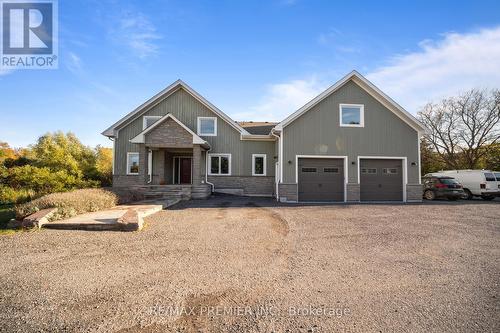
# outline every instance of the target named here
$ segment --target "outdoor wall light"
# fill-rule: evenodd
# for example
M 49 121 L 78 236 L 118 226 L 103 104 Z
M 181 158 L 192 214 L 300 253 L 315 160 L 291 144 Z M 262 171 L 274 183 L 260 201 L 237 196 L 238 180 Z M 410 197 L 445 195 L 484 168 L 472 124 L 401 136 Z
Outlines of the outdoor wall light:
M 288 164 L 292 164 L 292 161 L 290 160 L 288 160 Z
M 352 161 L 351 164 L 354 165 L 357 163 L 354 161 Z
M 412 166 L 416 166 L 418 164 L 416 162 L 412 162 L 411 164 Z

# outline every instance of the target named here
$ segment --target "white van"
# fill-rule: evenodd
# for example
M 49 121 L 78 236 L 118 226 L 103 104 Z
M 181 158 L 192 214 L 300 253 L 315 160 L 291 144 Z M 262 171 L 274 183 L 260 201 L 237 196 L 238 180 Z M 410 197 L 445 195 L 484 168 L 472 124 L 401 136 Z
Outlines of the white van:
M 448 170 L 444 171 L 440 171 L 436 174 L 440 174 L 450 176 L 454 178 L 461 183 L 468 199 L 472 199 L 474 196 L 478 196 L 486 200 L 492 200 L 496 196 L 500 196 L 500 173 L 496 173 L 488 170 Z

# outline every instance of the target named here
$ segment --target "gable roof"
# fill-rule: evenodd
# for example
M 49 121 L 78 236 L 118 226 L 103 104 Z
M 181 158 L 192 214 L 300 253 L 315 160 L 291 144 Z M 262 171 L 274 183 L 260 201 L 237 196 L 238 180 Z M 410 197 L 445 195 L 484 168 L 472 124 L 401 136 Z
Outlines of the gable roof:
M 171 119 L 184 128 L 187 132 L 191 134 L 193 138 L 193 144 L 207 144 L 207 142 L 199 137 L 199 136 L 190 129 L 180 121 L 176 117 L 169 113 L 158 120 L 153 124 L 145 129 L 140 133 L 129 141 L 132 143 L 145 143 L 145 135 L 164 122 L 168 119 Z
M 116 137 L 116 129 L 125 123 L 134 119 L 152 107 L 156 105 L 179 89 L 182 88 L 206 107 L 217 115 L 242 134 L 247 136 L 249 133 L 227 115 L 216 107 L 193 89 L 181 80 L 179 79 L 138 107 L 105 130 L 102 134 L 109 137 Z
M 348 74 L 324 91 L 291 115 L 286 118 L 275 127 L 278 132 L 301 116 L 327 97 L 339 89 L 351 80 L 354 82 L 396 115 L 407 124 L 418 132 L 423 132 L 425 129 L 423 125 L 412 115 L 374 85 L 368 80 L 355 70 L 353 70 Z
M 279 123 L 269 122 L 255 122 L 251 121 L 249 122 L 238 122 L 238 124 L 246 130 L 252 135 L 266 135 L 270 134 L 271 130 Z

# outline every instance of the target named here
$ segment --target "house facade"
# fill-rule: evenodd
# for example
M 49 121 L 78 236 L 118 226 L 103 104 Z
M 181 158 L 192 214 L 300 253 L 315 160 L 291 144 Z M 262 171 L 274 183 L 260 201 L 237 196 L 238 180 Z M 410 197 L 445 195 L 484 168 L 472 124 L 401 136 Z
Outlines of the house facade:
M 180 191 L 188 198 L 207 198 L 212 191 L 253 196 L 273 196 L 284 202 L 323 201 L 355 202 L 364 201 L 421 201 L 419 140 L 423 127 L 417 120 L 357 72 L 353 71 L 280 123 L 254 122 L 236 122 L 221 111 L 182 81 L 177 81 L 108 128 L 102 134 L 112 139 L 114 148 L 113 187 L 125 190 L 130 189 L 158 192 Z

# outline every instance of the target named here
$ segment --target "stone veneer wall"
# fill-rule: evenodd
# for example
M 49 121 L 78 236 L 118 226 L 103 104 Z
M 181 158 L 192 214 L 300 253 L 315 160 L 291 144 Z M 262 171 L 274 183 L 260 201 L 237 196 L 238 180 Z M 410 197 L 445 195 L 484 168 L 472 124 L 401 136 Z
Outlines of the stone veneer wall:
M 420 184 L 408 184 L 406 185 L 407 193 L 407 202 L 422 202 L 423 190 L 422 185 Z
M 347 202 L 359 202 L 360 200 L 360 184 L 354 183 L 347 183 Z
M 288 202 L 297 202 L 298 200 L 298 185 L 294 183 L 292 184 L 287 184 L 281 183 L 280 182 L 278 192 L 279 190 L 280 201 Z
M 275 184 L 275 177 L 259 176 L 209 176 L 208 179 L 209 182 L 214 184 L 216 190 L 219 189 L 242 189 L 244 195 L 260 195 L 271 196 L 274 194 Z
M 139 185 L 143 185 L 144 183 L 141 176 L 139 175 L 113 175 L 113 182 L 112 186 L 115 187 L 126 187 Z

